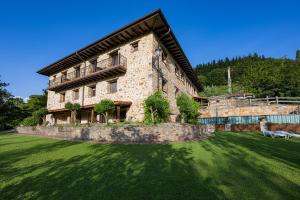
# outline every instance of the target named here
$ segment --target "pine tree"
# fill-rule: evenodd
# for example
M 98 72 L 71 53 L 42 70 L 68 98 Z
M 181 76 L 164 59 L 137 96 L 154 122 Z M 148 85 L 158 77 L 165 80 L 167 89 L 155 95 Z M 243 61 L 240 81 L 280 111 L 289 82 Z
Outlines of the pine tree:
M 296 62 L 300 63 L 300 50 L 297 50 L 296 53 Z

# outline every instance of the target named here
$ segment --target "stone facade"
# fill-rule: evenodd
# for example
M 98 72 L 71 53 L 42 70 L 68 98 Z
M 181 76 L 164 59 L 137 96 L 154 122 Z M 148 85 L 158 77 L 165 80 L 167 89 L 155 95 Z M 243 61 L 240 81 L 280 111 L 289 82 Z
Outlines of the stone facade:
M 197 96 L 197 89 L 187 77 L 181 68 L 174 60 L 166 48 L 164 48 L 157 38 L 154 33 L 150 32 L 150 33 L 143 35 L 115 48 L 96 56 L 97 62 L 108 58 L 111 52 L 117 51 L 127 59 L 127 70 L 125 74 L 116 77 L 112 77 L 82 86 L 59 92 L 51 91 L 48 92 L 48 99 L 47 106 L 48 110 L 56 110 L 63 109 L 66 102 L 78 103 L 83 107 L 95 104 L 102 100 L 107 98 L 116 101 L 127 101 L 132 103 L 126 114 L 126 119 L 134 121 L 142 121 L 144 116 L 143 103 L 144 99 L 159 89 L 157 88 L 163 89 L 165 95 L 170 102 L 172 115 L 171 120 L 174 121 L 179 112 L 176 106 L 176 95 L 180 92 L 185 92 L 193 96 Z M 163 75 L 160 77 L 159 82 L 160 86 L 157 85 L 157 78 L 158 74 L 153 59 L 155 50 L 159 45 L 163 48 L 166 59 L 160 58 L 160 68 Z M 56 116 L 56 123 L 61 124 L 68 123 L 69 119 L 68 115 L 63 114 Z M 117 80 L 117 92 L 113 93 L 108 93 L 108 85 L 111 80 Z M 89 97 L 89 85 L 96 85 L 96 95 L 93 97 Z M 79 98 L 74 101 L 74 90 L 79 89 Z M 131 43 L 138 42 L 138 50 L 134 51 Z M 65 101 L 60 103 L 60 93 L 65 93 Z M 61 72 L 50 76 L 49 79 L 52 80 L 56 77 L 61 76 Z M 81 121 L 82 123 L 87 122 L 88 116 L 82 115 Z M 67 69 L 67 73 L 74 72 L 76 65 Z M 53 122 L 53 118 L 51 114 L 47 116 L 47 121 Z M 80 65 L 81 68 L 90 64 L 88 60 Z
M 154 74 L 152 82 L 153 82 L 153 86 L 154 90 L 160 89 L 170 102 L 171 114 L 171 121 L 176 121 L 176 117 L 180 113 L 176 105 L 176 96 L 182 92 L 183 92 L 191 96 L 191 97 L 198 96 L 198 91 L 191 81 L 187 77 L 185 73 L 176 62 L 170 54 L 167 48 L 166 49 L 156 36 L 154 36 L 154 49 L 156 49 L 160 46 L 163 52 L 159 64 L 159 68 L 160 74 L 158 82 L 158 76 L 157 69 L 154 69 Z
M 60 138 L 72 140 L 84 140 L 100 142 L 111 143 L 163 143 L 176 142 L 196 140 L 207 138 L 215 130 L 205 126 L 197 125 L 193 125 L 170 123 L 167 123 L 154 126 L 131 126 L 115 128 L 103 126 L 85 127 L 87 128 L 77 127 L 70 127 L 66 126 L 60 127 L 55 126 L 49 127 L 37 126 L 39 127 L 18 127 L 16 132 L 23 134 L 36 135 Z

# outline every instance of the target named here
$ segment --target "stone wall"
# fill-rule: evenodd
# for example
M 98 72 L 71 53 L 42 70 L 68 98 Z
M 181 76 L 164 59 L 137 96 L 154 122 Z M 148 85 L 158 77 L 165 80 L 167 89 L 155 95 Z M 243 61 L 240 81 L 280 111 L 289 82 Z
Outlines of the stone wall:
M 17 127 L 17 133 L 33 135 L 37 135 L 75 140 L 84 140 L 100 142 L 115 143 L 164 143 L 197 140 L 206 138 L 215 131 L 211 126 L 192 125 L 182 124 L 166 123 L 153 126 L 132 126 L 114 128 L 112 127 L 103 126 L 85 127 L 87 128 L 79 127 L 58 126 L 48 127 L 44 127 L 40 126 L 34 127 Z
M 158 88 L 163 91 L 163 93 L 170 102 L 171 114 L 171 121 L 175 122 L 176 117 L 179 113 L 176 103 L 176 96 L 182 92 L 186 93 L 192 97 L 194 96 L 198 96 L 198 91 L 196 87 L 192 83 L 181 67 L 176 62 L 172 56 L 155 35 L 154 36 L 153 47 L 154 47 L 153 51 L 160 46 L 166 54 L 165 59 L 162 59 L 161 55 L 159 64 L 160 68 L 160 73 L 163 75 L 161 76 L 158 83 L 158 75 L 157 70 L 154 65 L 153 72 L 153 87 L 155 91 Z M 162 76 L 166 81 L 163 87 Z
M 131 101 L 132 104 L 127 114 L 128 118 L 134 121 L 141 121 L 143 118 L 143 100 L 153 92 L 152 77 L 152 63 L 153 41 L 153 34 L 149 33 L 126 43 L 108 51 L 95 57 L 99 61 L 109 58 L 110 53 L 116 50 L 127 59 L 127 70 L 124 75 L 116 77 L 111 77 L 108 79 L 88 84 L 89 85 L 74 88 L 70 90 L 62 91 L 61 92 L 65 92 L 65 102 L 60 103 L 60 92 L 48 91 L 48 95 L 47 108 L 50 110 L 63 109 L 66 102 L 78 103 L 84 106 L 97 103 L 103 99 L 108 98 L 117 101 Z M 108 82 L 113 79 L 117 79 L 117 93 L 108 93 Z M 89 86 L 91 85 L 96 85 L 96 97 L 89 97 Z M 79 89 L 79 100 L 74 100 L 73 95 L 73 89 Z M 131 43 L 138 41 L 138 50 L 133 52 Z M 67 73 L 73 72 L 75 70 L 74 66 L 67 69 Z M 57 77 L 61 75 L 60 71 L 59 73 L 55 74 Z M 89 65 L 89 61 L 86 61 L 85 65 Z M 82 62 L 81 69 L 85 66 Z M 51 81 L 53 79 L 53 75 L 50 78 Z
M 157 90 L 157 78 L 158 74 L 156 69 L 153 64 L 153 58 L 155 50 L 160 44 L 167 56 L 165 60 L 160 59 L 160 70 L 167 82 L 166 83 L 163 90 L 170 103 L 171 111 L 171 121 L 174 121 L 179 112 L 176 105 L 176 95 L 183 91 L 191 96 L 197 96 L 197 89 L 188 78 L 184 72 L 176 62 L 166 48 L 165 49 L 153 33 L 149 33 L 101 54 L 94 57 L 99 61 L 109 58 L 109 54 L 117 49 L 119 53 L 127 58 L 127 70 L 124 75 L 103 80 L 84 86 L 73 88 L 69 90 L 59 92 L 49 91 L 48 94 L 47 109 L 52 110 L 63 109 L 66 102 L 78 103 L 82 106 L 91 105 L 97 103 L 103 99 L 108 98 L 117 101 L 130 101 L 133 103 L 127 113 L 127 120 L 138 121 L 142 121 L 144 116 L 143 101 L 146 98 Z M 117 79 L 117 93 L 107 93 L 108 83 L 112 79 Z M 93 97 L 89 97 L 89 85 L 96 85 L 96 96 Z M 73 89 L 79 89 L 79 96 L 78 100 L 74 100 L 73 95 Z M 131 43 L 138 41 L 138 50 L 133 52 Z M 65 92 L 65 102 L 60 102 L 60 93 Z M 63 118 L 59 120 L 59 124 L 64 124 L 68 122 L 67 118 Z M 67 73 L 74 72 L 76 65 L 67 69 Z M 49 76 L 50 81 L 56 75 L 57 77 L 61 76 L 61 72 Z M 90 64 L 88 60 L 84 63 L 82 63 L 80 67 L 82 68 Z M 162 89 L 162 78 L 160 78 L 159 84 L 160 84 L 159 88 Z M 47 115 L 47 121 L 51 121 L 51 116 Z M 178 74 L 175 73 L 175 68 L 178 69 Z
M 229 108 L 223 107 L 215 107 L 209 106 L 208 108 L 201 110 L 201 116 L 204 117 L 218 117 L 239 116 L 246 116 L 267 115 L 284 115 L 289 114 L 294 111 L 297 107 L 297 105 L 282 105 L 278 104 L 280 105 L 273 105 L 255 106 L 235 107 L 227 107 Z

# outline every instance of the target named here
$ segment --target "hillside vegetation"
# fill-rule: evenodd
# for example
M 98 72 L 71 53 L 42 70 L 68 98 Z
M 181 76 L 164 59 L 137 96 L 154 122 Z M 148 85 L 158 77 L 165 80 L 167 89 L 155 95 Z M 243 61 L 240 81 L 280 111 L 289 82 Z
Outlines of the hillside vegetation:
M 300 56 L 298 52 L 296 60 L 288 59 L 282 59 L 268 58 L 256 54 L 252 54 L 242 57 L 236 57 L 231 59 L 227 58 L 216 61 L 214 60 L 206 64 L 200 64 L 195 67 L 195 72 L 199 80 L 204 86 L 204 91 L 201 93 L 206 96 L 227 94 L 227 71 L 228 67 L 231 67 L 231 75 L 233 86 L 233 92 L 250 92 L 259 97 L 272 96 L 300 96 Z

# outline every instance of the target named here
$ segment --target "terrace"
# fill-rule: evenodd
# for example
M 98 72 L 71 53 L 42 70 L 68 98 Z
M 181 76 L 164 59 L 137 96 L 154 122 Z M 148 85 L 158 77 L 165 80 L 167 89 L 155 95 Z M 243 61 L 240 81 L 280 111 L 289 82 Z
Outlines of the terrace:
M 106 59 L 96 62 L 84 67 L 75 67 L 74 71 L 69 73 L 63 72 L 61 76 L 56 77 L 52 80 L 49 81 L 48 90 L 58 91 L 71 88 L 77 86 L 83 85 L 91 82 L 122 74 L 126 72 L 127 64 L 127 58 L 120 54 L 116 54 Z

